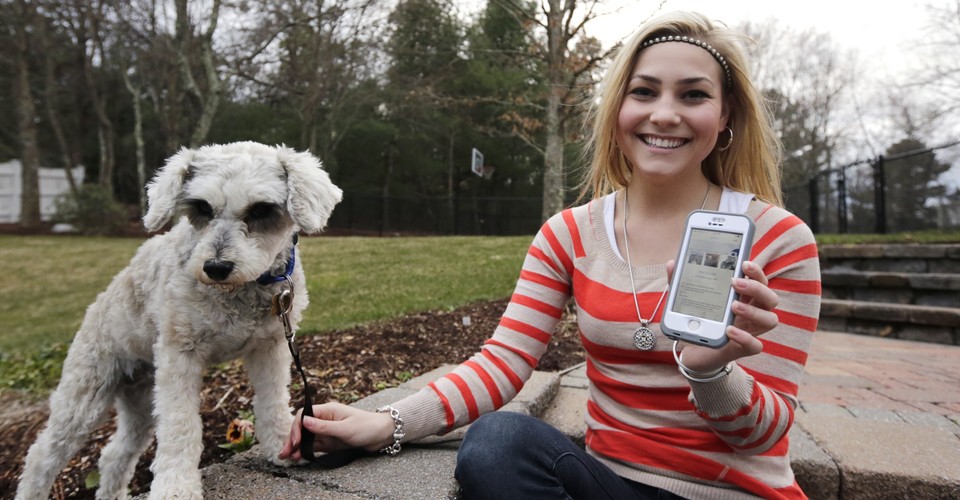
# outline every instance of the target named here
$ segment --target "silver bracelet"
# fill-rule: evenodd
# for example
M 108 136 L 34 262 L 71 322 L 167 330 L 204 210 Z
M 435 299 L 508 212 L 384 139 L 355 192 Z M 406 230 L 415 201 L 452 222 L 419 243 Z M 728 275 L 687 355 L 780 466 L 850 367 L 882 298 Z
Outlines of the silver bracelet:
M 703 383 L 715 381 L 728 375 L 732 370 L 732 363 L 728 362 L 722 367 L 714 371 L 705 373 L 692 370 L 685 366 L 682 361 L 682 354 L 677 352 L 678 341 L 674 341 L 672 349 L 675 360 L 677 362 L 678 368 L 682 376 L 691 381 Z
M 381 407 L 376 410 L 379 413 L 388 413 L 394 422 L 393 443 L 383 448 L 379 451 L 387 454 L 391 456 L 397 455 L 401 450 L 401 442 L 405 434 L 403 430 L 403 421 L 397 409 L 389 405 Z

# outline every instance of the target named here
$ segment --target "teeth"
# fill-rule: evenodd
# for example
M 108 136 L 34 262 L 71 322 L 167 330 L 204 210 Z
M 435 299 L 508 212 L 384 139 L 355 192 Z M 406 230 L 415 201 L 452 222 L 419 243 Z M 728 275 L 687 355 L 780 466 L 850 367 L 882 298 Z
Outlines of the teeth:
M 667 148 L 669 149 L 676 148 L 684 144 L 685 141 L 681 139 L 667 139 L 655 137 L 644 137 L 643 140 L 646 144 L 656 147 L 661 148 Z

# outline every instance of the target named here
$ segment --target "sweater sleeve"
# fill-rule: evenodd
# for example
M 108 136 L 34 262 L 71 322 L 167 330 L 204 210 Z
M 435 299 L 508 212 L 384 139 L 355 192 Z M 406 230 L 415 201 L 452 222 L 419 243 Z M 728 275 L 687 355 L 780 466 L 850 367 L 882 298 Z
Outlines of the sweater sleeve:
M 540 358 L 546 350 L 570 294 L 574 259 L 579 247 L 574 241 L 579 239 L 579 232 L 569 210 L 553 217 L 544 224 L 534 239 L 525 258 L 514 292 L 498 325 L 481 350 L 446 375 L 431 383 L 418 392 L 394 404 L 404 419 L 407 441 L 435 434 L 442 434 L 473 421 L 483 414 L 498 409 L 514 398 L 535 369 Z
M 750 259 L 761 266 L 769 281 L 769 286 L 778 296 L 779 301 L 775 310 L 780 324 L 760 337 L 764 349 L 760 354 L 738 360 L 730 375 L 714 382 L 701 383 L 691 382 L 691 401 L 708 426 L 737 453 L 754 455 L 786 449 L 788 432 L 794 420 L 798 389 L 819 315 L 821 291 L 819 262 L 816 243 L 811 231 L 799 218 L 782 209 L 754 201 L 747 213 L 754 218 L 757 230 Z

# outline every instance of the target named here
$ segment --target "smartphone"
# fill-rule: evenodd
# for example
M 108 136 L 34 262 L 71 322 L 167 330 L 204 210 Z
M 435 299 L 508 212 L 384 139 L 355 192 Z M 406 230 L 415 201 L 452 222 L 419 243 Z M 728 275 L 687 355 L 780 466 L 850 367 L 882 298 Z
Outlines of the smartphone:
M 727 343 L 725 328 L 735 320 L 730 307 L 738 295 L 733 290 L 731 281 L 733 277 L 742 277 L 742 262 L 749 258 L 753 240 L 754 226 L 752 220 L 744 215 L 711 211 L 697 210 L 689 214 L 669 291 L 666 307 L 661 319 L 661 331 L 669 338 L 715 348 L 721 347 Z

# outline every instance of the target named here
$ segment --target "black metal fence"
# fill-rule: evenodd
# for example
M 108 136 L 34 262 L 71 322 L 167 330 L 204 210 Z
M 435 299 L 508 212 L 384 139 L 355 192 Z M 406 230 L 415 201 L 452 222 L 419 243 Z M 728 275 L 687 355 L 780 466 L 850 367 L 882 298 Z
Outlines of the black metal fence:
M 888 233 L 938 228 L 945 229 L 960 228 L 960 141 L 953 143 L 860 161 L 822 171 L 806 183 L 785 188 L 784 197 L 787 208 L 804 220 L 815 233 Z M 451 197 L 383 197 L 377 195 L 347 192 L 331 218 L 330 227 L 357 233 L 374 234 L 532 235 L 540 228 L 542 199 L 538 197 L 498 197 L 462 195 Z
M 542 208 L 542 198 L 460 196 L 454 197 L 386 197 L 364 194 L 353 194 L 346 192 L 342 202 L 337 206 L 329 223 L 330 228 L 377 235 L 405 234 L 490 235 L 534 235 L 539 229 L 542 222 L 540 216 Z
M 824 170 L 804 184 L 784 188 L 784 197 L 787 208 L 804 220 L 815 233 L 889 233 L 930 229 L 960 229 L 960 141 L 952 143 L 854 162 L 842 166 Z

